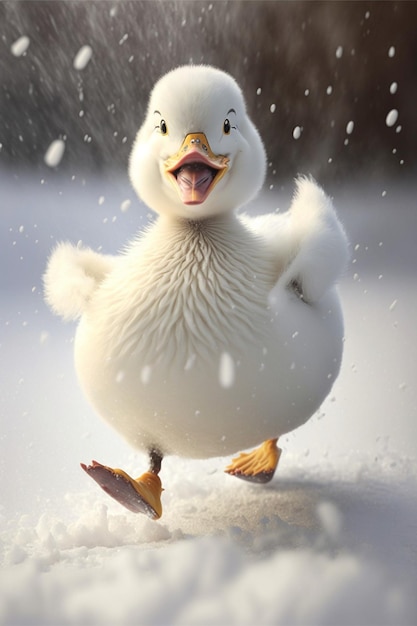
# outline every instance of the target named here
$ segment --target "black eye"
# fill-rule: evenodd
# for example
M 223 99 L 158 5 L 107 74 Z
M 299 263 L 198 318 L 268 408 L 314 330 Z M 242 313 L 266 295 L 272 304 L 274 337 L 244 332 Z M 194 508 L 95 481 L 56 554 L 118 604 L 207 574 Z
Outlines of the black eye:
M 168 132 L 167 125 L 164 119 L 161 119 L 159 126 L 159 127 L 161 134 L 166 135 Z
M 225 119 L 223 127 L 223 131 L 226 135 L 230 134 L 231 130 L 231 127 L 229 119 Z

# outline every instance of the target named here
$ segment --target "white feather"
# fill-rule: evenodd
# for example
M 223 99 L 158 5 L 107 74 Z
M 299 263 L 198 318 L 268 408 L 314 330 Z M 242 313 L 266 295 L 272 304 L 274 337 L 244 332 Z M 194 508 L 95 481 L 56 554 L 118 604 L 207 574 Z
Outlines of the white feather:
M 290 210 L 290 226 L 295 255 L 291 263 L 281 279 L 290 285 L 293 280 L 299 283 L 304 297 L 307 302 L 318 302 L 329 289 L 338 281 L 346 266 L 349 256 L 347 238 L 343 228 L 338 220 L 330 199 L 318 185 L 310 178 L 300 178 L 296 181 L 297 189 Z
M 115 263 L 115 257 L 101 255 L 88 248 L 79 248 L 69 243 L 60 243 L 54 250 L 49 259 L 44 277 L 45 298 L 48 304 L 55 313 L 61 316 L 66 320 L 75 320 L 83 314 L 92 295 L 108 273 L 113 267 Z
M 269 214 L 253 217 L 242 215 L 241 220 L 247 228 L 263 240 L 265 248 L 274 259 L 279 283 L 285 287 L 297 282 L 305 300 L 311 303 L 319 301 L 327 291 L 337 282 L 344 270 L 349 256 L 347 238 L 334 210 L 330 199 L 312 178 L 299 177 L 296 181 L 296 191 L 289 210 L 282 214 Z

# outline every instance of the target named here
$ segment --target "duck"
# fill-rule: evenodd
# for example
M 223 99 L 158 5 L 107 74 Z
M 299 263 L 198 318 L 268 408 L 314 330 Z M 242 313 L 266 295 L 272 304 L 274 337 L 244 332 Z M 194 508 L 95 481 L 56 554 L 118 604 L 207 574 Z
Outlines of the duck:
M 160 473 L 164 456 L 171 455 L 193 459 L 233 456 L 225 471 L 232 476 L 263 485 L 273 478 L 280 456 L 279 437 L 301 426 L 314 415 L 330 391 L 340 371 L 343 351 L 344 322 L 338 286 L 349 256 L 347 236 L 330 199 L 312 177 L 298 176 L 289 210 L 252 215 L 243 207 L 256 197 L 265 182 L 267 158 L 263 142 L 248 113 L 243 92 L 233 77 L 221 69 L 204 65 L 184 65 L 170 71 L 157 81 L 150 95 L 145 118 L 134 141 L 129 162 L 129 179 L 140 200 L 156 213 L 155 219 L 137 234 L 118 255 L 108 255 L 68 242 L 60 242 L 51 252 L 44 276 L 45 299 L 52 311 L 67 320 L 78 320 L 74 344 L 74 362 L 79 384 L 95 411 L 135 448 L 149 455 L 149 468 L 136 479 L 120 468 L 113 468 L 94 461 L 80 466 L 102 489 L 132 512 L 142 513 L 155 520 L 162 516 Z

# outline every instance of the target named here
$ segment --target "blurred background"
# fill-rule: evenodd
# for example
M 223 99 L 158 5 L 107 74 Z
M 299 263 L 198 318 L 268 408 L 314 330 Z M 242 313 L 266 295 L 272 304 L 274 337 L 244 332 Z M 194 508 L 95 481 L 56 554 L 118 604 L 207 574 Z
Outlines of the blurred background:
M 277 180 L 309 172 L 322 181 L 346 181 L 353 176 L 378 177 L 411 174 L 416 170 L 417 100 L 417 2 L 357 1 L 231 1 L 41 1 L 0 2 L 0 167 L 15 171 L 30 168 L 32 172 L 48 170 L 43 159 L 52 141 L 63 139 L 64 154 L 52 163 L 62 173 L 125 171 L 131 144 L 144 116 L 149 92 L 157 78 L 175 66 L 188 63 L 214 64 L 232 74 L 243 88 L 251 115 L 264 140 L 270 161 L 269 178 Z

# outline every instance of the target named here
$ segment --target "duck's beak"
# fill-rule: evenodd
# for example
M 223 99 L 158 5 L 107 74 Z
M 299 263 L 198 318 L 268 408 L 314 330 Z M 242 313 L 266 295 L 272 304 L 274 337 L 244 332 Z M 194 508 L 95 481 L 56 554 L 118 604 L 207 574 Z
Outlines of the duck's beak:
M 185 138 L 178 152 L 164 161 L 164 169 L 170 181 L 178 192 L 183 203 L 187 205 L 196 205 L 204 202 L 214 187 L 224 175 L 228 168 L 229 159 L 227 156 L 214 154 L 204 133 L 190 133 Z

